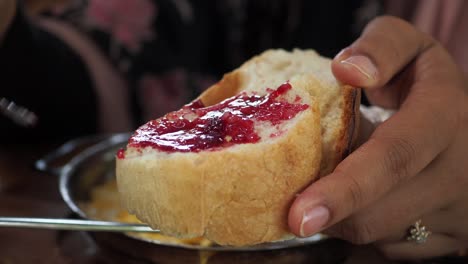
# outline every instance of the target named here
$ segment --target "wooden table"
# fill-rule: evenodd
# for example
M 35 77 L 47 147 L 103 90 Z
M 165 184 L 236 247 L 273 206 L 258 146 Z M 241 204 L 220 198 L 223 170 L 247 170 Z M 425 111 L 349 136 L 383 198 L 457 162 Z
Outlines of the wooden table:
M 104 243 L 98 243 L 87 233 L 82 232 L 41 230 L 20 228 L 0 227 L 0 264 L 33 263 L 179 263 L 199 263 L 199 253 L 195 251 L 183 251 L 165 247 L 155 249 L 150 247 L 151 254 L 158 256 L 156 262 L 150 262 L 142 257 L 137 257 Z M 61 199 L 56 176 L 34 171 L 33 162 L 55 147 L 54 144 L 48 147 L 40 146 L 24 146 L 2 147 L 0 151 L 0 216 L 49 217 L 68 217 L 71 212 Z M 322 244 L 282 251 L 272 251 L 260 253 L 228 253 L 214 254 L 208 259 L 208 263 L 344 263 L 348 264 L 361 263 L 397 263 L 385 259 L 371 246 L 361 247 L 353 246 L 341 241 L 329 241 Z M 468 263 L 468 259 L 449 258 L 428 261 L 424 263 Z M 114 239 L 109 239 L 110 244 L 115 243 Z M 106 240 L 105 235 L 99 239 Z

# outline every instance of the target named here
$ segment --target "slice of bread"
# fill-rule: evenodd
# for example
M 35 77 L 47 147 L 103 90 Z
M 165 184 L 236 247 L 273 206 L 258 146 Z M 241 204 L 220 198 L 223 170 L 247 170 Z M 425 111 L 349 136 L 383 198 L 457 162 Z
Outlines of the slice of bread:
M 349 150 L 357 124 L 354 113 L 359 91 L 351 87 L 341 85 L 331 76 L 329 60 L 322 58 L 312 51 L 294 51 L 272 50 L 255 57 L 236 70 L 224 76 L 222 80 L 197 98 L 204 106 L 212 106 L 241 93 L 247 96 L 266 96 L 287 81 L 293 88 L 277 100 L 291 104 L 308 106 L 282 122 L 273 122 L 252 118 L 258 141 L 235 144 L 228 141 L 214 147 L 189 151 L 179 148 L 164 150 L 151 144 L 134 144 L 139 140 L 154 140 L 151 129 L 155 123 L 183 117 L 192 121 L 200 117 L 199 110 L 186 108 L 143 126 L 136 131 L 125 151 L 117 156 L 117 179 L 119 192 L 124 206 L 141 220 L 169 235 L 180 237 L 191 237 L 204 236 L 220 245 L 248 245 L 290 238 L 287 223 L 287 216 L 290 204 L 298 193 L 320 175 L 329 173 Z M 278 108 L 270 114 L 278 114 Z
M 304 50 L 296 49 L 291 52 L 283 50 L 268 50 L 244 63 L 239 69 L 225 75 L 222 80 L 205 91 L 199 98 L 208 106 L 238 93 L 243 90 L 254 91 L 263 85 L 274 87 L 297 75 L 306 74 L 310 83 L 307 87 L 307 92 L 318 100 L 321 116 L 323 156 L 320 172 L 320 176 L 324 176 L 332 172 L 336 166 L 350 151 L 357 135 L 357 131 L 359 124 L 359 116 L 360 94 L 360 89 L 338 83 L 331 71 L 331 60 L 321 56 L 313 50 Z

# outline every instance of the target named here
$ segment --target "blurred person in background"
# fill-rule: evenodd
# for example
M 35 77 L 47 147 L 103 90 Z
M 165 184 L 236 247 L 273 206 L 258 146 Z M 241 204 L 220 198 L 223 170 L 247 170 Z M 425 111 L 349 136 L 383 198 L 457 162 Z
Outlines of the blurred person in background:
M 460 66 L 468 71 L 468 58 L 462 47 L 466 44 L 462 30 L 462 11 L 466 5 L 460 1 L 444 5 L 441 1 L 376 1 L 372 0 L 330 1 L 254 1 L 236 0 L 232 1 L 146 0 L 30 0 L 24 1 L 2 0 L 2 14 L 0 64 L 2 79 L 2 96 L 28 107 L 38 115 L 40 120 L 35 128 L 22 128 L 0 116 L 0 130 L 3 136 L 10 135 L 9 140 L 70 138 L 85 134 L 129 131 L 146 121 L 176 109 L 193 98 L 227 72 L 235 68 L 252 56 L 270 48 L 313 48 L 323 55 L 332 57 L 358 37 L 365 25 L 373 18 L 386 13 L 395 14 L 416 23 L 420 29 L 430 33 L 455 54 Z
M 235 68 L 252 56 L 270 48 L 313 48 L 323 55 L 334 58 L 331 69 L 339 80 L 365 89 L 370 103 L 397 110 L 395 116 L 377 128 L 376 132 L 332 173 L 307 188 L 293 204 L 289 217 L 290 229 L 298 235 L 307 236 L 322 230 L 357 244 L 375 243 L 391 258 L 416 258 L 443 255 L 468 246 L 468 208 L 466 162 L 468 109 L 465 74 L 468 69 L 468 53 L 463 50 L 468 44 L 468 35 L 464 33 L 468 24 L 468 2 L 460 0 L 397 1 L 357 0 L 344 1 L 268 0 L 251 1 L 243 0 L 216 1 L 212 0 L 94 0 L 28 1 L 0 0 L 0 96 L 25 106 L 37 114 L 39 122 L 32 128 L 21 127 L 5 117 L 0 117 L 0 140 L 10 142 L 61 140 L 89 134 L 131 131 L 144 122 L 179 108 L 219 79 L 222 74 Z M 410 224 L 421 217 L 430 224 L 431 236 L 423 246 L 403 239 Z M 414 200 L 419 185 L 425 191 Z M 404 20 L 393 17 L 374 18 L 387 14 L 394 15 Z
M 10 17 L 14 11 L 14 17 L 8 28 L 4 27 L 0 67 L 2 74 L 2 96 L 28 107 L 38 115 L 39 121 L 36 128 L 21 128 L 5 120 L 0 120 L 0 133 L 11 133 L 20 139 L 69 138 L 85 134 L 130 131 L 147 120 L 156 118 L 185 104 L 227 72 L 233 69 L 252 56 L 270 48 L 314 48 L 324 55 L 333 56 L 357 36 L 358 29 L 366 23 L 355 18 L 361 1 L 333 1 L 316 4 L 306 1 L 247 1 L 127 0 L 15 1 L 3 0 L 17 5 L 8 15 L 6 8 L 1 11 Z M 372 11 L 374 17 L 379 12 L 376 5 Z

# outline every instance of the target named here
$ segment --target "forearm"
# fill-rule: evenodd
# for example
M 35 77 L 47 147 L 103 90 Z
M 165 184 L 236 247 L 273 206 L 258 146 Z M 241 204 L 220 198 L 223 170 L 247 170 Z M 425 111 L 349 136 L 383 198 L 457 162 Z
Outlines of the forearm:
M 16 8 L 17 2 L 16 0 L 0 0 L 0 44 L 2 40 L 4 35 L 7 31 L 9 27 L 12 22 L 16 12 Z

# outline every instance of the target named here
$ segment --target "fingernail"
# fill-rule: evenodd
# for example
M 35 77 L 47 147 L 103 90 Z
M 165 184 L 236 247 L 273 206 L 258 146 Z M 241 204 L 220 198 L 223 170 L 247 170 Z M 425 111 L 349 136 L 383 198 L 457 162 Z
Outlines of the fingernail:
M 344 59 L 349 57 L 352 53 L 352 52 L 351 48 L 348 47 L 343 49 L 334 57 L 334 60 L 339 61 L 345 60 Z
M 340 61 L 341 64 L 352 67 L 356 69 L 367 79 L 371 80 L 375 80 L 377 76 L 378 70 L 377 72 L 377 68 L 374 64 L 368 57 L 361 55 L 354 55 L 344 60 Z
M 320 231 L 323 226 L 327 223 L 330 217 L 330 213 L 328 208 L 324 206 L 318 206 L 304 211 L 300 226 L 300 237 L 307 237 L 312 235 Z

